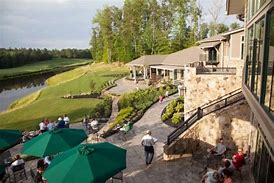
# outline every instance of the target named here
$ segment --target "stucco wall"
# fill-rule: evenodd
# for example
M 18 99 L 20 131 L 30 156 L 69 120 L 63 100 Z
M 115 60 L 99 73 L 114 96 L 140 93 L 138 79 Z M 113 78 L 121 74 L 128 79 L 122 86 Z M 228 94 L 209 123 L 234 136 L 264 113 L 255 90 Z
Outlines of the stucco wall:
M 245 34 L 244 33 L 242 30 L 242 32 L 234 33 L 236 34 L 231 34 L 230 39 L 230 47 L 231 51 L 230 56 L 231 59 L 239 59 L 240 61 L 241 57 L 241 36 Z
M 186 86 L 186 90 L 184 94 L 185 96 L 185 112 L 189 111 L 198 107 L 204 104 L 214 100 L 239 88 L 241 88 L 242 78 L 241 71 L 237 71 L 237 75 L 218 75 L 214 74 L 210 75 L 196 75 L 196 68 L 186 67 L 185 66 L 184 77 L 184 86 Z

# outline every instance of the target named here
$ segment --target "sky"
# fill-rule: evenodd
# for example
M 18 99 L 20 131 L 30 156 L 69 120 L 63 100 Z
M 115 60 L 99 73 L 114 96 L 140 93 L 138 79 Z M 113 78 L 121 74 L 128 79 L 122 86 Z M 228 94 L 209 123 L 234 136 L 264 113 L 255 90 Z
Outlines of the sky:
M 51 49 L 58 48 L 56 49 L 67 48 L 88 48 L 91 35 L 92 19 L 96 15 L 97 10 L 101 9 L 106 5 L 122 7 L 123 3 L 123 0 L 0 0 L 0 48 L 16 47 L 19 48 L 25 47 L 26 48 L 46 48 Z M 203 21 L 208 22 L 210 21 L 210 16 L 207 12 L 213 0 L 200 0 L 200 5 L 204 13 L 203 16 Z M 219 21 L 228 24 L 236 20 L 235 16 L 226 16 L 223 8 L 222 14 Z M 220 0 L 224 3 L 225 0 Z

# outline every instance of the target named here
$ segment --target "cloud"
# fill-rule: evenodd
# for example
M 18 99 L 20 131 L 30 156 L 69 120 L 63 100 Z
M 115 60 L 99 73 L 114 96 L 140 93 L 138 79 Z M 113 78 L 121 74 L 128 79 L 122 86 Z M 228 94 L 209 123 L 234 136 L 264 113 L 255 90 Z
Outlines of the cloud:
M 18 47 L 61 48 L 73 47 L 80 48 L 85 48 L 89 47 L 91 25 L 91 21 L 98 9 L 103 8 L 105 4 L 118 6 L 122 6 L 124 0 L 0 0 L 0 47 Z

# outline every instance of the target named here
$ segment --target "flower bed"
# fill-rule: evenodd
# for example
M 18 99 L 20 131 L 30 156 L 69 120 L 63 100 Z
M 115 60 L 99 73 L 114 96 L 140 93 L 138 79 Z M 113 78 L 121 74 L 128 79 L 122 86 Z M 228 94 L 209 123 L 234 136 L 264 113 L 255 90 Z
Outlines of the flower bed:
M 166 124 L 173 127 L 178 127 L 183 120 L 184 103 L 184 99 L 182 96 L 170 102 L 162 112 L 161 116 L 161 120 Z

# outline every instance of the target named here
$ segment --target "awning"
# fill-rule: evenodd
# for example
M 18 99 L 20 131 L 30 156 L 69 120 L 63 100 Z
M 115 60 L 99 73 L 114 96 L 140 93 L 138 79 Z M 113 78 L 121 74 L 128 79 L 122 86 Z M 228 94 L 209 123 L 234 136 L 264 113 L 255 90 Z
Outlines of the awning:
M 179 66 L 167 65 L 153 65 L 155 66 L 150 66 L 150 68 L 159 69 L 164 70 L 168 70 L 172 71 L 177 70 L 182 70 L 185 68 L 183 66 Z
M 212 48 L 220 44 L 222 42 L 219 41 L 217 42 L 208 42 L 200 44 L 199 46 L 201 49 Z

